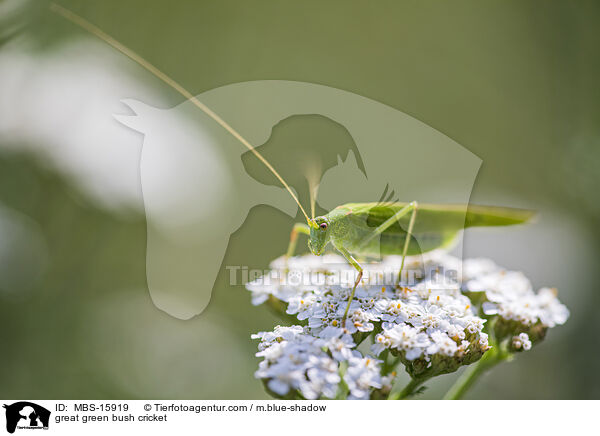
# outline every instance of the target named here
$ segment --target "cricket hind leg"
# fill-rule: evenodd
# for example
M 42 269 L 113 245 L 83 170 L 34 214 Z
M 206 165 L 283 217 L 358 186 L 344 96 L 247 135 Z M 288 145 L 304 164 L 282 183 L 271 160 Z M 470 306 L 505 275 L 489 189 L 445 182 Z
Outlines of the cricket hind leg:
M 342 328 L 344 328 L 348 313 L 355 294 L 356 289 L 362 278 L 363 274 L 363 269 L 356 259 L 344 248 L 338 248 L 338 250 L 351 265 L 358 271 L 358 275 L 356 279 L 350 296 L 348 300 L 341 324 Z
M 400 284 L 403 270 L 406 256 L 412 235 L 415 220 L 418 208 L 418 204 L 415 200 L 408 205 L 412 208 L 412 213 L 410 219 L 406 237 L 403 249 L 402 256 L 401 264 L 397 279 L 397 286 Z

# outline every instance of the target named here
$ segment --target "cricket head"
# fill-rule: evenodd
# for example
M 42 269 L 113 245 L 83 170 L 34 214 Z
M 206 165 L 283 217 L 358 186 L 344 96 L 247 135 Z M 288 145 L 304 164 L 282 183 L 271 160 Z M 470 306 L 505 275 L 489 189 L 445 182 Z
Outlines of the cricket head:
M 309 224 L 310 228 L 310 235 L 308 245 L 311 251 L 315 255 L 320 256 L 323 252 L 330 239 L 330 220 L 325 216 L 320 216 L 310 220 Z

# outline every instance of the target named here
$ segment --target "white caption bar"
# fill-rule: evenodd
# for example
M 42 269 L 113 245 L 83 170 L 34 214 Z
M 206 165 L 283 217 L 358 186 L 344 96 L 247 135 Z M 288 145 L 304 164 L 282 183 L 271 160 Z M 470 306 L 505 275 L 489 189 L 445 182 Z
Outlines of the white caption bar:
M 463 435 L 477 431 L 487 435 L 526 434 L 566 434 L 572 431 L 574 421 L 582 428 L 595 428 L 594 416 L 599 404 L 595 401 L 418 401 L 378 401 L 362 402 L 340 401 L 191 401 L 165 400 L 123 401 L 58 401 L 36 400 L 4 400 L 0 434 L 24 435 L 37 434 L 34 430 L 44 430 L 43 435 L 97 435 L 134 433 L 147 435 L 180 434 L 232 431 L 245 435 L 278 435 L 345 434 L 375 434 L 388 433 Z

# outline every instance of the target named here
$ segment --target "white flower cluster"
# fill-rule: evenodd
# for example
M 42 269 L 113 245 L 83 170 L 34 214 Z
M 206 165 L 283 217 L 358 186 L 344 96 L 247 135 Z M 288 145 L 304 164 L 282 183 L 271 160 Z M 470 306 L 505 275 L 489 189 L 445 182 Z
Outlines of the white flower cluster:
M 412 377 L 426 377 L 454 371 L 461 366 L 475 362 L 490 348 L 484 327 L 487 320 L 477 315 L 502 319 L 503 323 L 494 323 L 494 331 L 512 339 L 511 346 L 512 351 L 529 350 L 533 342 L 542 338 L 546 328 L 566 322 L 569 310 L 557 300 L 554 292 L 546 288 L 535 294 L 529 282 L 521 273 L 505 271 L 488 260 L 476 259 L 463 262 L 442 252 L 434 252 L 406 259 L 404 269 L 414 280 L 403 281 L 399 287 L 394 284 L 401 264 L 401 256 L 384 257 L 380 263 L 364 265 L 364 278 L 358 286 L 344 326 L 342 320 L 357 272 L 343 258 L 331 254 L 319 257 L 311 255 L 277 259 L 271 263 L 271 273 L 247 284 L 254 305 L 266 302 L 302 322 L 304 326 L 278 327 L 272 332 L 255 335 L 261 342 L 257 356 L 264 357 L 255 376 L 264 380 L 269 390 L 282 397 L 297 391 L 304 398 L 335 397 L 343 380 L 352 398 L 368 398 L 378 389 L 389 389 L 389 380 L 381 375 L 382 361 L 372 357 L 365 357 L 354 348 L 366 337 L 372 336 L 371 353 L 386 360 L 390 354 L 402 362 Z M 348 368 L 342 377 L 341 362 Z
M 477 294 L 483 295 L 482 312 L 486 315 L 500 317 L 496 329 L 501 336 L 526 332 L 535 340 L 541 339 L 548 328 L 564 324 L 569 316 L 569 309 L 557 299 L 557 289 L 543 288 L 536 293 L 530 281 L 520 272 L 508 271 L 498 266 L 488 259 L 471 259 L 465 261 L 463 265 L 463 291 L 476 298 Z M 529 343 L 529 336 L 523 343 L 523 350 L 530 349 L 525 344 Z
M 532 343 L 529 338 L 528 334 L 524 333 L 520 333 L 519 335 L 513 337 L 512 340 L 512 348 L 515 350 L 520 350 L 527 351 L 531 349 L 532 345 Z
M 335 398 L 342 387 L 342 379 L 347 387 L 350 399 L 368 399 L 373 389 L 391 388 L 391 376 L 385 377 L 381 375 L 380 360 L 364 357 L 357 351 L 352 349 L 355 345 L 349 334 L 323 339 L 306 333 L 307 327 L 297 326 L 285 327 L 277 326 L 273 332 L 261 332 L 251 337 L 261 340 L 257 356 L 264 357 L 255 376 L 266 381 L 267 388 L 279 397 L 294 397 L 297 391 L 304 399 Z M 342 378 L 339 362 L 347 362 L 347 368 Z

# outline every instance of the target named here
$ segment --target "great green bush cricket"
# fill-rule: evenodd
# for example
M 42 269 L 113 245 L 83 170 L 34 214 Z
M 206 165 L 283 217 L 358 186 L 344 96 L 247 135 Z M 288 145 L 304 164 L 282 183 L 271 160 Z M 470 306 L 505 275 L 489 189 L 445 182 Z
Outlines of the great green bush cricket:
M 423 253 L 450 245 L 461 230 L 467 227 L 484 226 L 500 226 L 524 223 L 530 220 L 534 213 L 530 210 L 485 206 L 473 206 L 434 204 L 420 205 L 416 202 L 407 203 L 394 202 L 390 203 L 349 203 L 337 207 L 326 215 L 308 219 L 307 224 L 297 223 L 293 228 L 287 253 L 288 258 L 295 252 L 298 233 L 309 235 L 308 245 L 312 254 L 321 255 L 329 242 L 357 270 L 358 274 L 342 319 L 343 326 L 358 284 L 362 278 L 363 269 L 355 256 L 369 256 L 401 254 L 402 259 L 396 285 L 400 282 L 406 256 Z M 417 210 L 420 216 L 417 221 Z
M 426 252 L 449 245 L 463 228 L 477 226 L 498 226 L 525 223 L 532 217 L 533 213 L 529 210 L 484 206 L 446 205 L 420 205 L 416 202 L 404 203 L 397 202 L 351 203 L 339 206 L 327 214 L 315 217 L 316 194 L 311 188 L 311 214 L 310 218 L 287 183 L 264 157 L 244 138 L 224 120 L 179 84 L 157 68 L 89 22 L 61 6 L 52 4 L 50 9 L 95 35 L 143 67 L 185 97 L 214 120 L 252 152 L 277 178 L 298 205 L 306 220 L 306 224 L 300 223 L 293 226 L 287 256 L 293 255 L 299 234 L 309 235 L 308 247 L 314 255 L 321 255 L 329 242 L 358 272 L 341 322 L 344 326 L 357 287 L 362 278 L 363 270 L 357 258 L 374 255 L 402 254 L 402 259 L 397 281 L 399 285 L 406 256 Z

